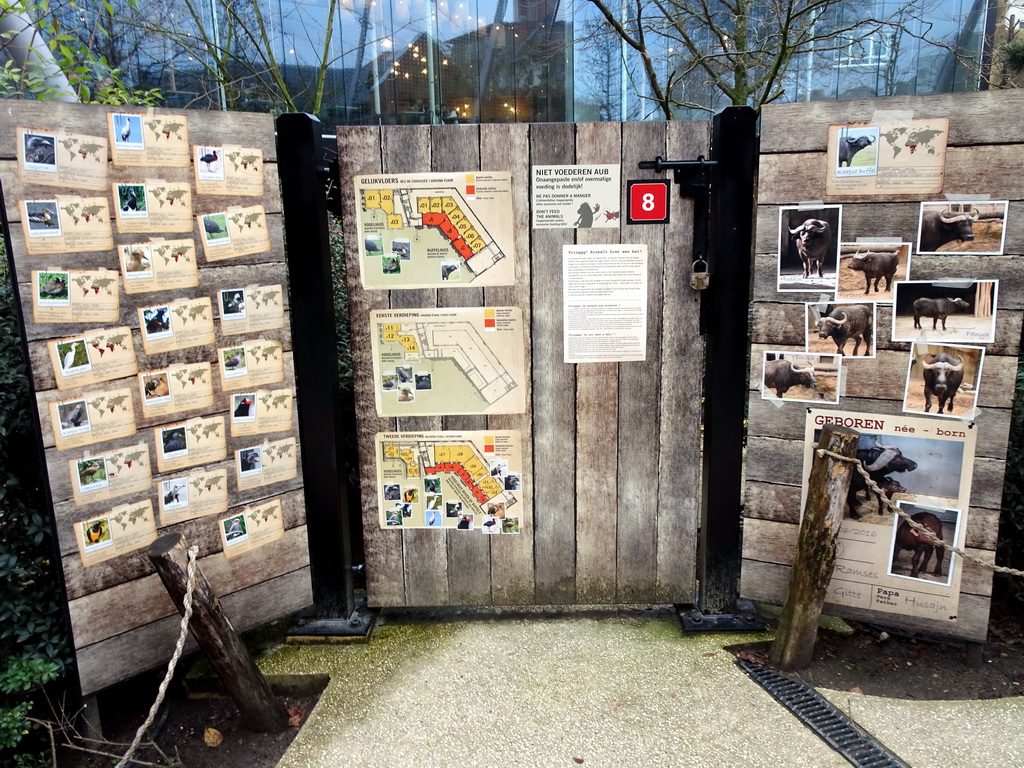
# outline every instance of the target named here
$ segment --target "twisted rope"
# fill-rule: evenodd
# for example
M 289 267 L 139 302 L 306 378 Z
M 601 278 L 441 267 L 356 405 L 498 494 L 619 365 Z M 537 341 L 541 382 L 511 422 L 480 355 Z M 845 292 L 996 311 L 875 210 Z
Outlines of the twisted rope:
M 981 560 L 974 556 L 968 554 L 962 549 L 946 542 L 934 535 L 932 531 L 912 519 L 910 515 L 892 502 L 870 476 L 858 459 L 847 457 L 835 452 L 826 449 L 818 448 L 816 452 L 818 456 L 828 456 L 839 461 L 853 464 L 856 470 L 861 474 L 870 490 L 875 492 L 881 504 L 900 517 L 912 528 L 934 545 L 953 552 L 985 569 L 1020 577 L 1024 577 L 1024 571 L 1018 570 Z
M 123 768 L 129 764 L 145 733 L 151 726 L 162 703 L 176 666 L 181 655 L 188 635 L 188 626 L 193 610 L 192 604 L 198 547 L 194 545 L 187 550 L 188 558 L 186 590 L 183 602 L 184 611 L 182 616 L 180 634 L 164 678 L 159 687 L 157 696 L 149 712 L 147 719 L 139 728 L 132 743 L 122 759 L 116 764 L 115 768 Z

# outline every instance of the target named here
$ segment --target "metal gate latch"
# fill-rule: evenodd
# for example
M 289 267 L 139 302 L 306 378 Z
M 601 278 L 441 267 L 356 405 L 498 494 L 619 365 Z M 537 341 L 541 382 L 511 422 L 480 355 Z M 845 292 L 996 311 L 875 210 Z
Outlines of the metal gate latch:
M 691 287 L 696 290 L 704 290 L 709 287 L 710 277 L 707 262 L 703 259 L 697 258 L 692 264 L 692 272 L 690 278 Z

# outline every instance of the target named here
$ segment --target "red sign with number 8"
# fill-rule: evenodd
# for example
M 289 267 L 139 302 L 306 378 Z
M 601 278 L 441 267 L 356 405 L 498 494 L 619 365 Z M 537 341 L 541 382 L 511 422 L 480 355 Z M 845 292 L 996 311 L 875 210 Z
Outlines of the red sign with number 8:
M 629 180 L 627 184 L 627 224 L 638 224 L 668 223 L 670 210 L 669 195 L 671 182 L 667 180 Z

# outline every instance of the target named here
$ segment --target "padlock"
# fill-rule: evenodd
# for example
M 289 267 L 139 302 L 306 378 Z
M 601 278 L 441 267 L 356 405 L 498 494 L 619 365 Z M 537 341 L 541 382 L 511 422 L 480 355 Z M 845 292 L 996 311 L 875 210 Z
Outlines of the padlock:
M 696 290 L 704 290 L 709 287 L 710 277 L 708 270 L 708 266 L 706 261 L 702 259 L 697 259 L 692 263 L 691 283 L 691 287 Z

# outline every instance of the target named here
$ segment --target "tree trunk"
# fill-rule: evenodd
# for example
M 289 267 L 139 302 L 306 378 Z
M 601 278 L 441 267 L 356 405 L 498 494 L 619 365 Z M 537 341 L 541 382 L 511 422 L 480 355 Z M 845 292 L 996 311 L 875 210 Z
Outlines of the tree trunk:
M 792 571 L 786 600 L 776 637 L 770 652 L 770 660 L 778 669 L 789 670 L 806 667 L 812 659 L 820 614 L 836 560 L 836 537 L 844 515 L 854 465 L 831 457 L 815 455 L 808 484 L 808 493 L 799 538 L 798 548 Z M 859 433 L 838 425 L 826 425 L 822 431 L 818 447 L 852 458 L 856 456 Z
M 197 566 L 194 580 L 193 599 L 193 614 L 189 624 L 189 630 L 216 670 L 227 691 L 237 705 L 248 729 L 257 732 L 275 732 L 287 728 L 287 714 L 272 692 L 266 679 L 256 666 L 248 651 L 224 614 L 218 598 Z M 148 554 L 179 612 L 184 615 L 184 597 L 187 589 L 188 545 L 181 533 L 171 533 L 161 537 L 150 546 Z

